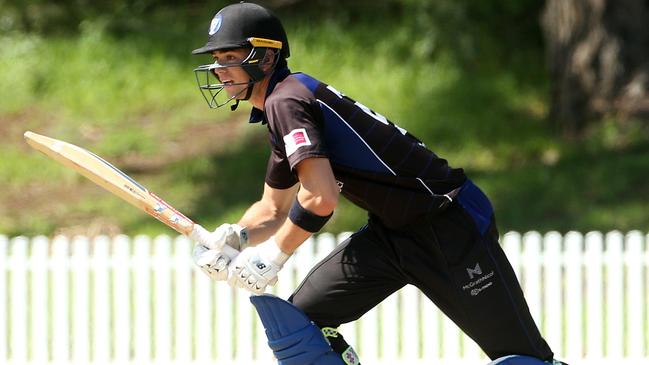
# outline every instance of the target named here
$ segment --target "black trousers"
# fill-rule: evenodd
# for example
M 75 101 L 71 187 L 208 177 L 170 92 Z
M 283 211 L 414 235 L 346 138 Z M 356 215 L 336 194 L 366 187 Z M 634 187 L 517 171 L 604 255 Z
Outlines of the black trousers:
M 470 215 L 462 206 L 454 202 L 443 213 L 427 217 L 397 230 L 387 228 L 377 219 L 370 218 L 368 225 L 343 242 L 327 257 L 315 266 L 289 299 L 320 327 L 337 327 L 341 324 L 356 320 L 391 294 L 407 284 L 415 285 L 470 337 L 474 340 L 491 359 L 513 354 L 533 356 L 543 360 L 553 359 L 553 353 L 535 325 L 514 272 L 498 242 L 498 233 L 493 218 L 486 233 L 482 236 Z M 331 343 L 335 350 L 341 353 L 346 347 L 346 342 Z

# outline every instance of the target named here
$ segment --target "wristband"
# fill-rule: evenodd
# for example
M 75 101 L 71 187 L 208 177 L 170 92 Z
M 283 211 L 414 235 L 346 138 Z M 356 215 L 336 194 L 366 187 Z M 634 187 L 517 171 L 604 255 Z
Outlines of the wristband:
M 239 246 L 240 244 L 239 250 L 243 250 L 244 248 L 248 247 L 249 243 L 249 238 L 248 231 L 247 227 L 243 227 L 237 224 L 233 224 L 232 226 L 239 239 Z
M 282 267 L 288 259 L 289 259 L 290 255 L 285 253 L 279 248 L 277 244 L 274 235 L 266 241 L 258 245 L 258 249 L 263 256 L 268 259 L 276 265 Z
M 318 232 L 327 222 L 333 214 L 333 212 L 326 216 L 320 216 L 313 213 L 303 207 L 299 202 L 296 195 L 296 197 L 289 211 L 288 216 L 291 221 L 296 225 L 306 231 L 313 233 Z

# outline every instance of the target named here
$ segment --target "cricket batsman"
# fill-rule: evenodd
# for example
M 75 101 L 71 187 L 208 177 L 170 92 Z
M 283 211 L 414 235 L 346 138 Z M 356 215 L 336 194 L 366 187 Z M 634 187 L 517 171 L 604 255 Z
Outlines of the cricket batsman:
M 210 236 L 195 237 L 194 260 L 208 276 L 258 295 L 251 298 L 260 316 L 279 365 L 306 365 L 361 364 L 357 355 L 336 328 L 358 318 L 408 283 L 417 287 L 499 364 L 521 364 L 558 363 L 534 322 L 513 269 L 500 246 L 492 204 L 482 191 L 469 179 L 461 168 L 452 167 L 413 135 L 370 108 L 308 74 L 290 71 L 286 63 L 290 55 L 288 39 L 280 20 L 267 9 L 256 4 L 243 2 L 224 7 L 210 21 L 207 43 L 191 53 L 211 56 L 212 62 L 194 69 L 199 87 L 211 109 L 230 104 L 233 111 L 242 100 L 252 104 L 249 122 L 268 130 L 269 156 L 262 195 L 235 224 L 221 224 Z M 295 250 L 329 221 L 341 195 L 368 212 L 367 222 L 315 266 L 287 301 L 263 294 Z M 227 255 L 222 249 L 226 244 L 241 253 Z M 331 62 L 335 62 L 336 54 L 331 52 Z

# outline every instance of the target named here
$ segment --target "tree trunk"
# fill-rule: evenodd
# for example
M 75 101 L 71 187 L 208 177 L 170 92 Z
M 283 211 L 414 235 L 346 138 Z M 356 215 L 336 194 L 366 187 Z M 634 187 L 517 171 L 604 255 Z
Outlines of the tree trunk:
M 621 120 L 632 118 L 649 119 L 649 24 L 649 0 L 547 0 L 541 21 L 545 37 L 551 83 L 551 97 L 550 118 L 563 133 L 574 136 L 583 132 L 590 123 L 608 115 Z

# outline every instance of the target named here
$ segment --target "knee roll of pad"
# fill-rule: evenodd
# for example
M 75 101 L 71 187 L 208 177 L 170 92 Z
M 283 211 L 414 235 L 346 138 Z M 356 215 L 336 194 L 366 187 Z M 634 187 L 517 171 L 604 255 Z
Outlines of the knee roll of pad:
M 287 301 L 271 295 L 251 296 L 250 300 L 255 307 L 260 317 L 266 332 L 269 346 L 273 351 L 280 365 L 345 365 L 339 354 L 334 352 L 318 327 L 299 309 Z

